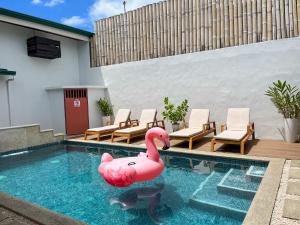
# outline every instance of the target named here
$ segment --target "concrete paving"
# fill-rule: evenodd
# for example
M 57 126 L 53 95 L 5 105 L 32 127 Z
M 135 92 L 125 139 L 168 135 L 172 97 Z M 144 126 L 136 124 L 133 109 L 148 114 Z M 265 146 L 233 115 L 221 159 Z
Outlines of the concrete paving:
M 287 187 L 287 194 L 292 195 L 296 195 L 300 196 L 300 181 L 289 181 Z M 299 213 L 300 215 L 300 210 Z
M 0 210 L 0 222 L 5 220 L 5 219 L 9 218 L 8 215 L 5 214 L 4 210 Z
M 300 201 L 298 200 L 290 199 L 286 199 L 285 202 L 283 212 L 283 216 L 289 218 L 293 219 L 300 220 Z
M 283 213 L 283 217 L 289 218 L 297 220 L 300 220 L 300 160 L 292 160 L 291 162 L 291 166 L 289 172 L 289 178 L 290 180 L 288 181 L 286 193 L 288 196 L 285 200 L 284 204 Z
M 299 167 L 300 169 L 300 160 L 292 160 L 291 165 L 291 167 Z
M 289 172 L 289 179 L 296 179 L 300 180 L 300 168 L 296 167 L 292 167 Z
M 19 215 L 7 209 L 0 207 L 0 225 L 38 225 L 38 224 Z

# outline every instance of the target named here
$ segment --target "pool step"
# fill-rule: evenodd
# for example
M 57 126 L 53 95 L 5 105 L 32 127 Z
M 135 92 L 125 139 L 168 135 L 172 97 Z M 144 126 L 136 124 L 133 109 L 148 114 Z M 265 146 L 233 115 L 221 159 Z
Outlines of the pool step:
M 259 183 L 258 182 L 254 182 L 250 179 L 246 177 L 246 172 L 242 170 L 231 168 L 224 176 L 224 172 L 218 172 L 214 171 L 202 182 L 197 190 L 191 195 L 190 202 L 191 206 L 196 207 L 202 208 L 200 209 L 217 211 L 228 216 L 232 216 L 242 218 L 246 215 L 251 203 L 250 199 L 252 199 L 255 193 Z
M 231 207 L 226 206 L 219 204 L 203 200 L 195 199 L 191 198 L 190 200 L 190 204 L 194 207 L 196 207 L 203 210 L 209 211 L 216 212 L 220 215 L 236 218 L 243 218 L 246 216 L 247 212 L 247 210 L 243 210 Z
M 218 190 L 221 192 L 232 195 L 237 196 L 241 196 L 248 199 L 252 199 L 254 196 L 258 187 L 259 183 L 258 179 L 253 180 L 252 177 L 247 176 L 247 175 L 248 174 L 241 170 L 231 168 L 225 175 L 218 185 L 217 186 Z
M 249 166 L 251 167 L 247 170 L 246 175 L 246 177 L 250 178 L 252 181 L 256 181 L 260 182 L 261 181 L 263 177 L 265 172 L 265 168 L 264 167 L 256 166 Z

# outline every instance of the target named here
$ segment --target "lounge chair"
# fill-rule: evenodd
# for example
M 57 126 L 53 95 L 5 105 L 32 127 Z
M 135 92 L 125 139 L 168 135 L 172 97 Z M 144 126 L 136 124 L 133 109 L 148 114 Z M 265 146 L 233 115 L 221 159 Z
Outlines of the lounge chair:
M 89 129 L 85 131 L 85 137 L 84 139 L 86 140 L 88 135 L 97 135 L 97 141 L 100 141 L 101 136 L 105 136 L 110 135 L 116 130 L 117 130 L 128 127 L 127 123 L 128 124 L 130 119 L 130 115 L 131 113 L 130 109 L 119 109 L 115 118 L 114 123 L 115 124 L 111 125 L 95 128 Z
M 209 109 L 192 109 L 188 124 L 188 128 L 183 129 L 172 133 L 170 135 L 170 139 L 184 140 L 189 142 L 189 149 L 192 150 L 193 141 L 196 141 L 213 132 L 216 134 L 216 127 L 215 122 L 209 122 L 209 113 L 210 115 Z
M 227 122 L 221 126 L 221 133 L 215 136 L 214 137 L 211 142 L 211 151 L 214 151 L 214 145 L 217 143 L 229 144 L 240 145 L 240 153 L 243 154 L 245 153 L 244 148 L 245 143 L 247 142 L 251 135 L 253 140 L 255 139 L 254 124 L 255 123 L 250 123 L 250 109 L 248 108 L 229 108 L 228 111 L 227 118 Z
M 146 109 L 142 111 L 139 122 L 138 120 L 132 120 L 130 121 L 131 127 L 129 128 L 114 131 L 112 134 L 111 141 L 113 142 L 115 137 L 125 137 L 127 138 L 127 142 L 129 145 L 131 138 L 132 138 L 145 135 L 148 129 L 149 129 L 155 126 L 156 122 L 156 117 L 157 111 L 154 109 Z

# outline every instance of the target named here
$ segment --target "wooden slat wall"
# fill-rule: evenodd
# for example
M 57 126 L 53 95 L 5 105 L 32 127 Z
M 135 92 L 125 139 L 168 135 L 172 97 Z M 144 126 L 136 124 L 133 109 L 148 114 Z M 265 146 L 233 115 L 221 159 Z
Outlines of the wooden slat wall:
M 154 58 L 194 52 L 266 41 L 299 36 L 300 32 L 300 0 L 168 0 L 142 7 L 127 13 L 96 21 L 95 28 L 95 35 L 91 39 L 90 47 L 91 51 L 91 64 L 93 67 Z

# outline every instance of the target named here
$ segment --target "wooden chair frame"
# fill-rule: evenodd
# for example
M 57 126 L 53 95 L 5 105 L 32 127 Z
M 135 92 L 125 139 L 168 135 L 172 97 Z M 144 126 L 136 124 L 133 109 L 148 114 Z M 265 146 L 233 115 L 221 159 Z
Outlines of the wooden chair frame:
M 245 150 L 244 148 L 245 144 L 249 139 L 252 135 L 252 140 L 255 140 L 255 127 L 253 122 L 247 126 L 247 131 L 246 135 L 242 139 L 238 141 L 230 140 L 226 140 L 213 138 L 211 141 L 211 151 L 215 151 L 214 146 L 218 143 L 227 144 L 240 145 L 240 153 L 244 155 L 245 154 Z M 226 128 L 226 124 L 222 124 L 221 127 L 221 132 L 223 132 Z
M 189 150 L 192 150 L 193 146 L 193 142 L 200 139 L 209 134 L 213 132 L 215 136 L 216 134 L 216 126 L 215 121 L 212 121 L 205 124 L 203 124 L 203 128 L 202 132 L 198 133 L 194 135 L 188 136 L 174 136 L 170 135 L 170 139 L 177 140 L 181 140 L 190 142 L 189 143 Z
M 90 130 L 85 131 L 84 141 L 85 140 L 87 140 L 87 136 L 90 135 L 97 135 L 97 141 L 100 141 L 100 139 L 102 136 L 106 136 L 110 135 L 115 131 L 120 129 L 124 129 L 130 126 L 128 126 L 128 121 L 122 121 L 124 122 L 120 122 L 118 127 L 113 129 L 106 130 L 100 131 L 88 131 Z
M 117 137 L 126 137 L 127 141 L 127 144 L 130 144 L 131 139 L 137 137 L 145 135 L 149 128 L 155 127 L 156 121 L 156 120 L 153 122 L 148 122 L 145 129 L 142 129 L 138 131 L 129 133 L 117 132 L 113 132 L 111 135 L 111 142 L 114 142 L 114 138 Z M 139 121 L 136 119 L 134 120 L 130 120 L 130 127 L 134 127 L 139 125 Z

